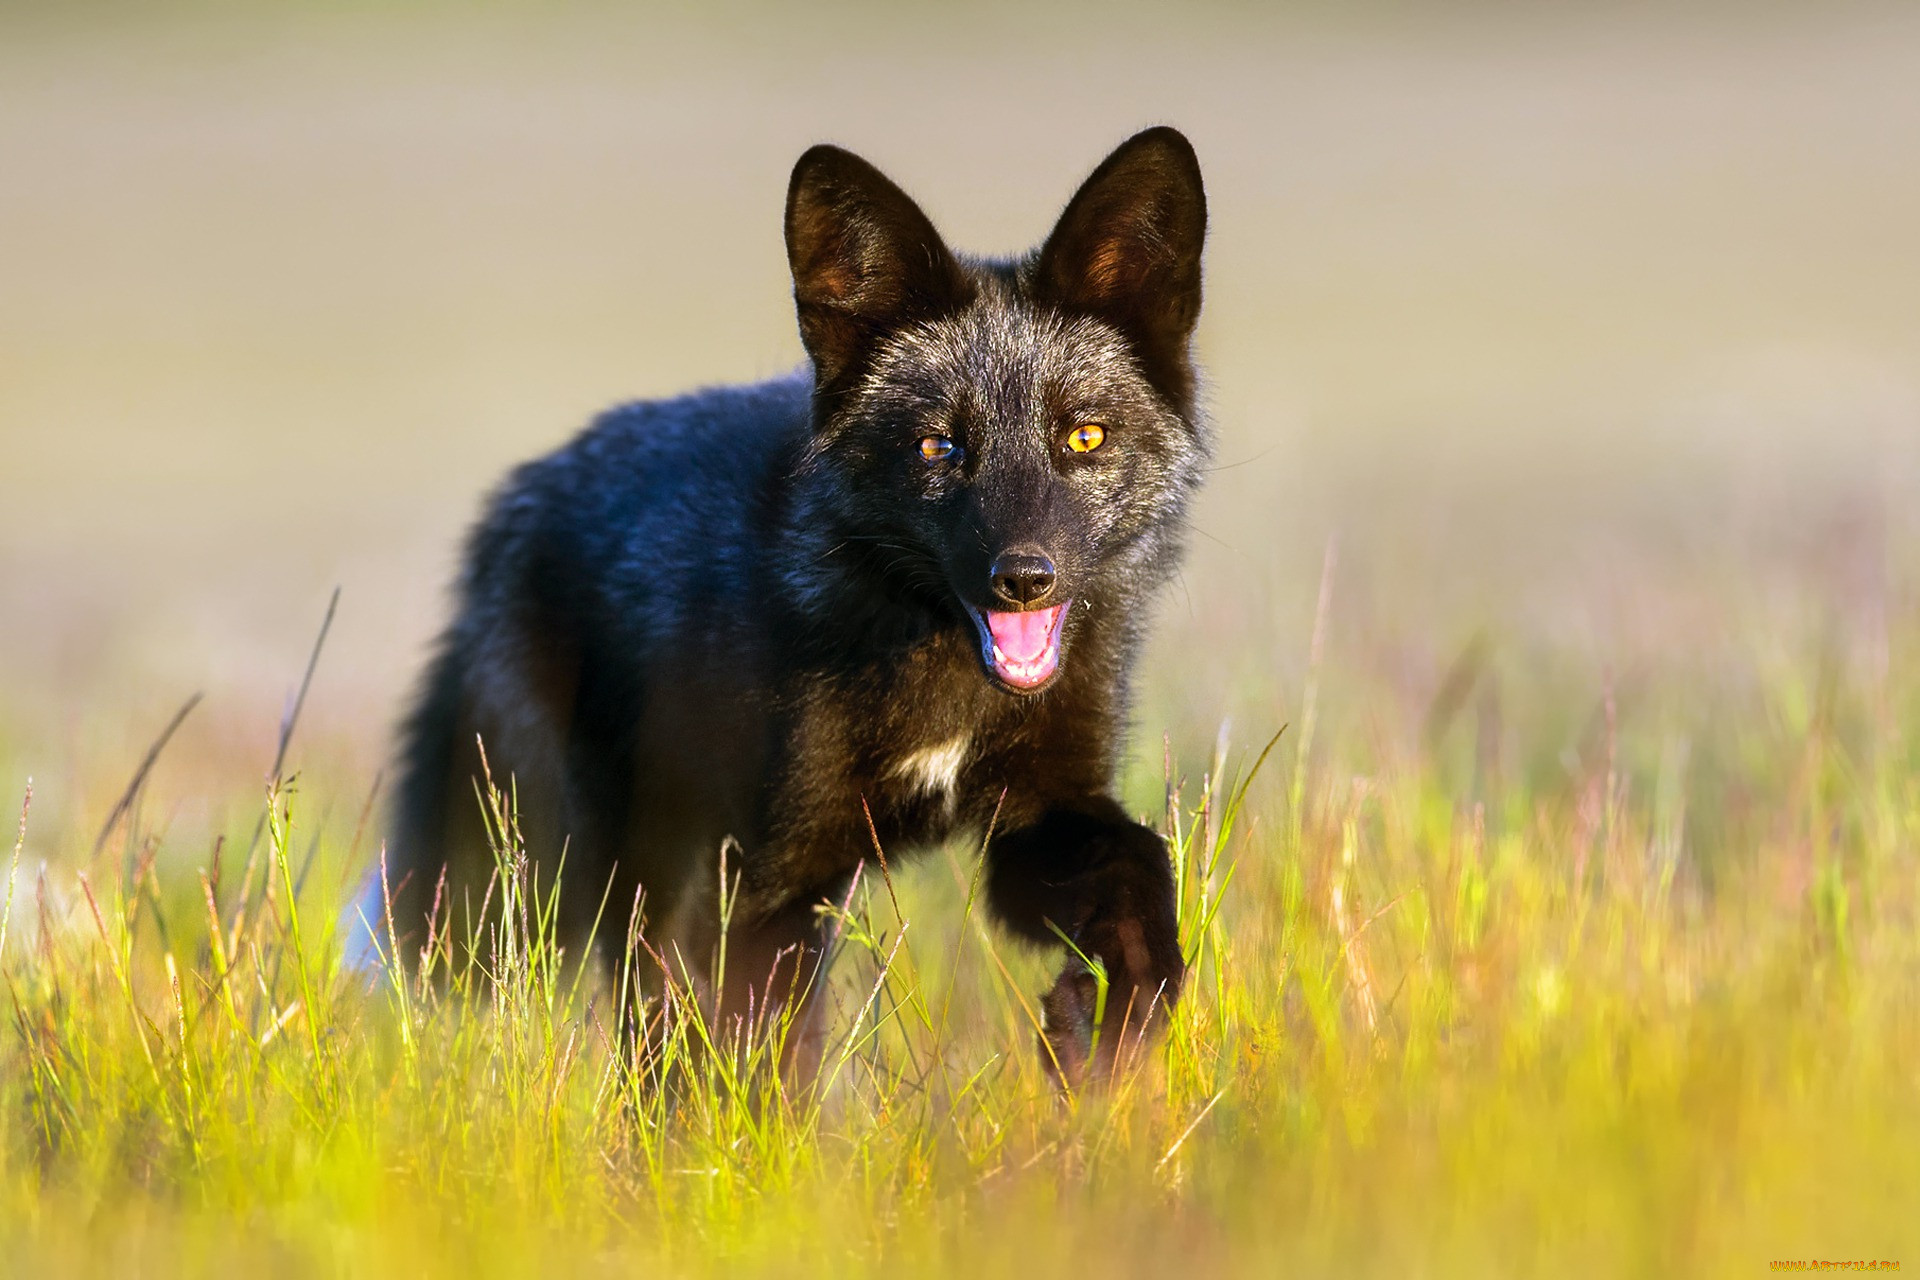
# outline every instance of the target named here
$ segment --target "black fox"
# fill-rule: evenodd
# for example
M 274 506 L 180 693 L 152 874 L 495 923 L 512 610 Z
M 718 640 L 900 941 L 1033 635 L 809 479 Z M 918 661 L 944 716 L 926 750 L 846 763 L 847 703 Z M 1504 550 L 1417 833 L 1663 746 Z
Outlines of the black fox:
M 1009 261 L 954 254 L 914 202 L 872 166 L 838 147 L 814 146 L 797 161 L 786 201 L 785 234 L 808 369 L 781 380 L 614 408 L 559 451 L 517 469 L 493 498 L 468 547 L 455 616 L 403 731 L 388 876 L 401 929 L 423 924 L 444 871 L 447 902 L 475 903 L 492 865 L 473 790 L 483 741 L 493 776 L 515 780 L 527 847 L 549 877 L 565 846 L 560 926 L 578 947 L 604 901 L 619 920 L 640 894 L 648 942 L 695 965 L 718 943 L 718 859 L 724 844 L 738 881 L 717 1008 L 737 1014 L 783 1000 L 808 1004 L 825 937 L 817 904 L 842 894 L 876 838 L 889 856 L 992 825 L 984 881 L 992 911 L 1020 937 L 1099 958 L 1111 980 L 1098 1055 L 1092 1055 L 1095 980 L 1073 955 L 1043 1003 L 1048 1060 L 1071 1081 L 1102 1073 L 1183 982 L 1171 864 L 1161 838 L 1128 818 L 1110 793 L 1128 713 L 1129 677 L 1154 591 L 1176 568 L 1186 509 L 1209 451 L 1188 347 L 1200 307 L 1205 201 L 1195 152 L 1179 132 L 1163 126 L 1128 139 L 1081 186 L 1040 250 Z

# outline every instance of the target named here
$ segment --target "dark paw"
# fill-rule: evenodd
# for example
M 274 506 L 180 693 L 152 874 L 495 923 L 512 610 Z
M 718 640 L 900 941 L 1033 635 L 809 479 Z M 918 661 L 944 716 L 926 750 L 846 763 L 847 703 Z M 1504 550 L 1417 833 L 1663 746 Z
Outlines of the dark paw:
M 1044 1064 L 1060 1087 L 1069 1090 L 1108 1080 L 1140 1064 L 1150 1038 L 1157 1034 L 1180 990 L 1185 971 L 1170 920 L 1163 929 L 1153 929 L 1138 918 L 1126 917 L 1106 927 L 1097 924 L 1082 931 L 1081 950 L 1100 959 L 1108 977 L 1104 994 L 1099 980 L 1078 957 L 1073 957 L 1042 1001 L 1044 1024 L 1041 1049 Z
M 1069 1091 L 1078 1088 L 1087 1081 L 1097 996 L 1097 982 L 1093 975 L 1081 968 L 1079 972 L 1065 971 L 1042 999 L 1043 1023 L 1039 1045 L 1043 1064 L 1059 1089 Z
M 1065 942 L 1068 952 L 1065 970 L 1043 998 L 1042 1058 L 1050 1073 L 1067 1089 L 1107 1078 L 1141 1060 L 1146 1038 L 1156 1032 L 1178 995 L 1185 972 L 1179 944 L 1173 869 L 1164 840 L 1151 829 L 1126 819 L 1117 802 L 1096 797 L 1076 807 L 1053 809 L 1038 821 L 994 841 L 989 848 L 989 896 L 997 915 L 1018 933 L 1037 942 Z M 1106 978 L 1105 988 L 1089 969 L 1097 966 Z

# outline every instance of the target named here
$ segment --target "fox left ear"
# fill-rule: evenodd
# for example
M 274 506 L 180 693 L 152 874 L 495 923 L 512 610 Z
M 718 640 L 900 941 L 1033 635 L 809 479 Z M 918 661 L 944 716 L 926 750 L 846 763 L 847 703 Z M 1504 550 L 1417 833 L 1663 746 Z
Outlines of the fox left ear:
M 800 157 L 791 176 L 786 210 L 785 232 L 802 340 L 815 364 L 817 387 L 825 392 L 845 383 L 879 339 L 889 331 L 964 303 L 970 287 L 953 255 L 916 203 L 868 162 L 838 147 L 818 144 Z
M 1039 253 L 1034 275 L 1036 296 L 1065 310 L 1090 314 L 1115 325 L 1138 343 L 1149 368 L 1178 399 L 1191 395 L 1192 375 L 1186 348 L 1201 307 L 1201 261 L 1206 225 L 1205 196 L 1197 156 L 1182 133 L 1164 125 L 1134 135 L 1108 156 L 1075 194 Z

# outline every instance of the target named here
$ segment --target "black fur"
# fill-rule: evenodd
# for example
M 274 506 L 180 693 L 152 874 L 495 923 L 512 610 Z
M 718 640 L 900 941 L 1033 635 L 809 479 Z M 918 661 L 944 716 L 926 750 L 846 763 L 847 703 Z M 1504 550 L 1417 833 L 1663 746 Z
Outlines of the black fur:
M 472 792 L 481 737 L 496 778 L 514 778 L 529 849 L 547 864 L 566 845 L 562 924 L 577 944 L 603 898 L 625 905 L 644 886 L 648 940 L 697 966 L 717 942 L 717 857 L 727 840 L 740 881 L 722 1009 L 810 988 L 822 938 L 813 905 L 841 893 L 872 846 L 863 801 L 890 857 L 999 820 L 987 854 L 989 903 L 1021 937 L 1058 947 L 1058 928 L 1112 978 L 1101 1055 L 1090 1061 L 1091 981 L 1074 959 L 1046 1000 L 1050 1054 L 1070 1078 L 1109 1070 L 1124 1036 L 1181 987 L 1172 880 L 1162 840 L 1126 816 L 1110 793 L 1127 717 L 1129 676 L 1154 590 L 1175 569 L 1185 508 L 1207 456 L 1188 344 L 1199 306 L 1205 203 L 1195 155 L 1180 133 L 1159 127 L 1126 141 L 1081 187 L 1041 249 L 1015 261 L 956 256 L 910 199 L 869 164 L 833 146 L 809 149 L 792 174 L 785 224 L 799 321 L 812 369 L 774 382 L 616 408 L 559 451 L 516 470 L 495 497 L 470 542 L 454 620 L 404 730 L 391 868 L 402 924 L 421 921 L 443 866 L 456 904 L 476 897 L 490 865 Z M 1014 688 L 992 663 L 984 610 L 1013 612 L 1068 601 L 1053 670 L 1034 688 Z M 1101 424 L 1106 440 L 1090 453 L 1068 449 L 1067 435 L 1083 422 Z M 950 441 L 950 456 L 929 462 L 920 441 Z

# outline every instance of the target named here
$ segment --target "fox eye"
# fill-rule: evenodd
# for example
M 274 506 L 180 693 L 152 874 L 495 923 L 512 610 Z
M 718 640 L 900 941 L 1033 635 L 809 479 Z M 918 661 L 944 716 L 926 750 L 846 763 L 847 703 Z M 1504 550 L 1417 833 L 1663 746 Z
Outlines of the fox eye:
M 1105 428 L 1097 423 L 1088 422 L 1079 425 L 1067 436 L 1067 445 L 1070 450 L 1077 453 L 1089 453 L 1099 448 L 1105 439 Z
M 917 446 L 920 455 L 925 462 L 933 464 L 951 460 L 958 451 L 957 447 L 951 439 L 941 436 L 930 435 L 920 439 Z

